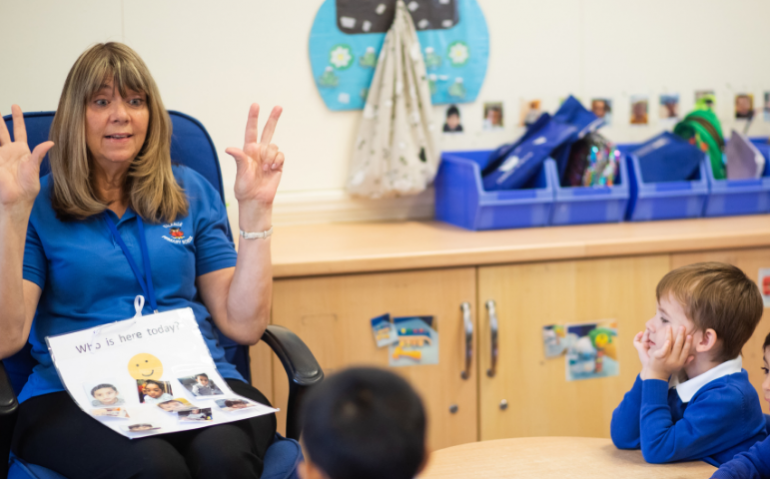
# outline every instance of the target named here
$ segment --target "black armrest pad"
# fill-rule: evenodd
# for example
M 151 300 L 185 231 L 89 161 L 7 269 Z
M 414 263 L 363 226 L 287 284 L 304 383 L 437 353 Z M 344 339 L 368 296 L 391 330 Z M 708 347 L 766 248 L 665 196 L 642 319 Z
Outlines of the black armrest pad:
M 18 404 L 16 396 L 12 388 L 10 380 L 1 361 L 0 362 L 0 416 L 3 416 L 12 414 L 18 409 Z
M 271 348 L 282 363 L 290 381 L 299 386 L 312 386 L 322 381 L 324 376 L 323 371 L 310 350 L 298 336 L 286 328 L 275 325 L 269 325 L 263 335 L 262 340 Z

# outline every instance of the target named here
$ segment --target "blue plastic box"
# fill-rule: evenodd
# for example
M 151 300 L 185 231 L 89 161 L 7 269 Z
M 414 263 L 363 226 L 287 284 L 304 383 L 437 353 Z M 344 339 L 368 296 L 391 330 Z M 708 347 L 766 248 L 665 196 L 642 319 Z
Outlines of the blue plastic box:
M 555 196 L 551 225 L 562 225 L 611 222 L 620 222 L 624 219 L 630 195 L 627 166 L 624 157 L 619 161 L 618 176 L 615 186 L 609 187 L 562 187 L 558 175 L 558 169 L 546 167 L 552 176 L 550 181 L 554 184 Z
M 435 205 L 436 219 L 472 230 L 483 230 L 545 226 L 549 223 L 554 196 L 554 188 L 547 171 L 548 165 L 555 170 L 555 164 L 549 159 L 539 170 L 530 182 L 520 189 L 491 191 L 486 191 L 482 188 L 480 165 L 486 162 L 493 150 L 480 150 L 478 151 L 454 152 L 443 153 L 441 163 L 435 181 Z
M 643 181 L 638 158 L 630 153 L 627 157 L 627 167 L 629 175 L 630 197 L 626 217 L 627 221 L 644 221 L 702 217 L 704 206 L 709 191 L 707 179 L 706 166 L 709 158 L 705 155 L 694 178 L 681 181 L 654 183 L 647 183 Z M 633 149 L 636 145 L 625 145 L 619 148 L 626 152 Z
M 716 180 L 713 174 L 713 169 L 709 160 L 705 163 L 710 191 L 703 215 L 709 217 L 720 216 L 743 215 L 767 213 L 770 209 L 770 147 L 765 140 L 751 139 L 765 158 L 766 162 L 762 177 L 754 179 L 730 180 L 726 179 Z

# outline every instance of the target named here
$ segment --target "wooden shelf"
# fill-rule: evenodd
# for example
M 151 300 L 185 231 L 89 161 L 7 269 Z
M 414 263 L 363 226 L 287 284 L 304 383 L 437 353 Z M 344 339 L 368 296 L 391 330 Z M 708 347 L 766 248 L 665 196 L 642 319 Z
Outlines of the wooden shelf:
M 652 222 L 608 224 L 472 232 L 439 222 L 354 223 L 277 226 L 272 245 L 275 278 L 483 265 L 509 263 L 699 251 L 770 246 L 770 215 Z

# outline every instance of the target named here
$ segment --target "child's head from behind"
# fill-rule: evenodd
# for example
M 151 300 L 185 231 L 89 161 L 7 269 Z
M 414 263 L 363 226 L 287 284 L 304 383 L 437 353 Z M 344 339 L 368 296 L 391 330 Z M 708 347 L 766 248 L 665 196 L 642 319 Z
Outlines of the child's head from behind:
M 91 389 L 91 393 L 94 398 L 99 401 L 103 404 L 113 404 L 117 401 L 118 397 L 118 391 L 113 385 L 109 384 L 100 384 Z
M 371 479 L 412 479 L 425 463 L 426 453 L 425 443 L 426 419 L 422 402 L 417 394 L 405 380 L 388 371 L 372 368 L 352 368 L 331 376 L 309 393 L 303 406 L 303 440 L 307 454 L 307 462 L 301 469 L 304 479 L 323 477 L 330 479 L 349 479 L 365 477 Z
M 666 328 L 671 325 L 675 337 L 678 327 L 684 326 L 687 334 L 693 334 L 693 353 L 709 353 L 711 361 L 719 363 L 736 358 L 744 345 L 752 335 L 763 313 L 763 302 L 758 286 L 737 267 L 723 263 L 709 262 L 688 265 L 669 272 L 659 283 L 656 290 L 658 309 L 656 316 L 647 322 L 651 350 L 659 349 L 666 342 Z
M 147 380 L 144 385 L 143 390 L 146 395 L 152 398 L 159 398 L 163 393 L 163 385 L 159 382 L 152 380 Z

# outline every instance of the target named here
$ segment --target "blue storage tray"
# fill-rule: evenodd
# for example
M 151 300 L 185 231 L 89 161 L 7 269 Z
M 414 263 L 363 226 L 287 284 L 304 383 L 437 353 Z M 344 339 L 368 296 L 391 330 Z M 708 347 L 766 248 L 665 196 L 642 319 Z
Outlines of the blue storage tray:
M 630 195 L 627 166 L 624 157 L 619 162 L 617 183 L 611 187 L 562 187 L 558 175 L 558 169 L 546 167 L 551 175 L 551 180 L 554 185 L 555 195 L 551 225 L 562 225 L 611 222 L 620 222 L 624 219 Z
M 545 168 L 556 168 L 552 160 L 547 160 L 531 181 L 521 189 L 486 191 L 482 188 L 480 165 L 486 162 L 493 150 L 478 150 L 461 152 L 446 152 L 442 154 L 442 160 L 435 181 L 435 205 L 436 219 L 472 230 L 483 230 L 545 226 L 549 223 L 554 196 L 554 188 Z
M 726 179 L 718 180 L 714 178 L 712 165 L 710 161 L 705 162 L 710 191 L 703 215 L 708 217 L 738 215 L 760 214 L 770 212 L 770 146 L 765 139 L 751 139 L 760 152 L 764 156 L 766 161 L 762 177 L 754 179 L 730 180 Z
M 702 217 L 705 202 L 709 192 L 706 169 L 708 158 L 705 154 L 695 178 L 690 180 L 655 183 L 643 182 L 638 158 L 634 155 L 626 155 L 629 178 L 630 195 L 626 217 L 627 221 L 643 221 Z M 625 153 L 633 149 L 637 145 L 619 145 L 619 149 Z

